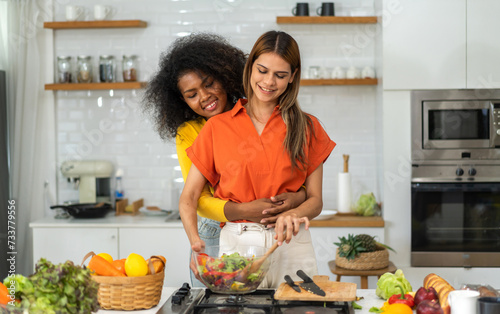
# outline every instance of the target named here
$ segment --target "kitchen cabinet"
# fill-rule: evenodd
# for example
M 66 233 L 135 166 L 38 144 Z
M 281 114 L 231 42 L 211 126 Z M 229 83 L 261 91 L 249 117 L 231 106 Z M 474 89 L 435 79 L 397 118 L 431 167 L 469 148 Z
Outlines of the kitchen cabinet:
M 44 28 L 57 30 L 70 29 L 81 29 L 114 28 L 143 28 L 147 27 L 147 22 L 140 20 L 106 20 L 104 21 L 68 21 L 48 22 L 44 22 Z M 65 90 L 69 91 L 78 90 L 103 90 L 126 89 L 138 89 L 146 87 L 146 82 L 121 82 L 103 83 L 99 82 L 89 83 L 73 83 L 57 84 L 45 84 L 45 90 Z
M 377 16 L 363 16 L 359 17 L 341 16 L 279 16 L 275 19 L 277 24 L 377 24 Z M 300 86 L 317 86 L 338 85 L 342 86 L 349 85 L 377 85 L 379 81 L 375 78 L 371 79 L 301 79 Z
M 110 253 L 115 259 L 118 255 L 118 228 L 94 228 L 88 227 L 76 228 L 67 226 L 59 228 L 47 227 L 33 228 L 33 259 L 34 265 L 42 257 L 54 263 L 62 263 L 68 260 L 72 260 L 75 264 L 80 265 L 85 254 L 92 251 L 97 254 L 103 252 Z
M 436 1 L 428 0 L 415 1 L 407 0 L 399 1 L 400 9 L 394 14 L 386 17 L 383 40 L 384 58 L 384 90 L 437 89 L 490 88 L 500 88 L 500 65 L 498 54 L 500 43 L 491 39 L 491 34 L 500 29 L 500 21 L 497 14 L 500 9 L 500 2 L 492 0 L 479 1 L 451 0 Z M 385 6 L 391 5 L 392 1 L 384 1 Z
M 466 66 L 467 72 L 467 88 L 500 88 L 500 58 L 499 54 L 500 48 L 500 42 L 492 38 L 492 34 L 496 34 L 500 29 L 500 20 L 497 15 L 500 11 L 500 2 L 496 0 L 485 0 L 481 1 L 467 1 L 467 62 Z
M 466 10 L 465 1 L 449 0 L 436 1 L 430 0 L 413 1 L 409 0 L 401 0 L 398 9 L 392 14 L 385 17 L 383 39 L 383 59 L 384 89 L 409 89 L 464 88 L 466 84 Z M 387 11 L 389 6 L 393 5 L 394 1 L 384 1 L 384 6 Z

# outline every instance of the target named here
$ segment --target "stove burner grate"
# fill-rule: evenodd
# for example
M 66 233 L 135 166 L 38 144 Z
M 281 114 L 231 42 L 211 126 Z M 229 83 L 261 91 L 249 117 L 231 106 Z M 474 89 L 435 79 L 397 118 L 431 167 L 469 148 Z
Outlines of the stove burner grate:
M 206 288 L 204 295 L 194 307 L 194 314 L 223 313 L 228 314 L 237 313 L 264 314 L 285 313 L 289 314 L 300 313 L 312 313 L 319 314 L 323 313 L 338 314 L 348 314 L 353 312 L 349 302 L 326 302 L 304 301 L 279 301 L 274 299 L 274 290 L 266 289 L 257 290 L 253 293 L 241 295 L 227 295 L 214 293 Z

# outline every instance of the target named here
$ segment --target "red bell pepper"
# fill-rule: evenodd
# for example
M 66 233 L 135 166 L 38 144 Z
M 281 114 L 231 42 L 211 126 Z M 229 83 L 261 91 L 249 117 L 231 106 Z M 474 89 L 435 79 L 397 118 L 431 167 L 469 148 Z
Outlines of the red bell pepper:
M 399 303 L 407 305 L 412 308 L 413 308 L 414 304 L 414 297 L 409 294 L 404 294 L 404 290 L 402 286 L 398 285 L 398 287 L 401 291 L 401 294 L 396 294 L 392 296 L 388 299 L 388 303 L 390 304 Z

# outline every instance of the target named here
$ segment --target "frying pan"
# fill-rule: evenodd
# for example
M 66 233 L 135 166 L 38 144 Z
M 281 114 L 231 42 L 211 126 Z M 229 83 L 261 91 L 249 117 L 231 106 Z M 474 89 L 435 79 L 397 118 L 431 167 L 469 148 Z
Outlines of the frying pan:
M 64 209 L 67 213 L 76 218 L 101 218 L 105 216 L 112 208 L 110 204 L 100 202 L 102 203 L 84 203 L 68 205 L 55 205 L 50 207 L 51 209 L 60 208 Z

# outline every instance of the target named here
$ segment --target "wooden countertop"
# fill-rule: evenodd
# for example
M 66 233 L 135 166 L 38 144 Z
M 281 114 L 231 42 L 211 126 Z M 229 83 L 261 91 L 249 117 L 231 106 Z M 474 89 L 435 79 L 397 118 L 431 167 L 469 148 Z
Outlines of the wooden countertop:
M 311 227 L 384 227 L 385 223 L 382 217 L 378 216 L 371 216 L 367 217 L 350 214 L 337 214 L 332 217 L 328 219 L 322 220 L 312 220 L 310 224 Z

